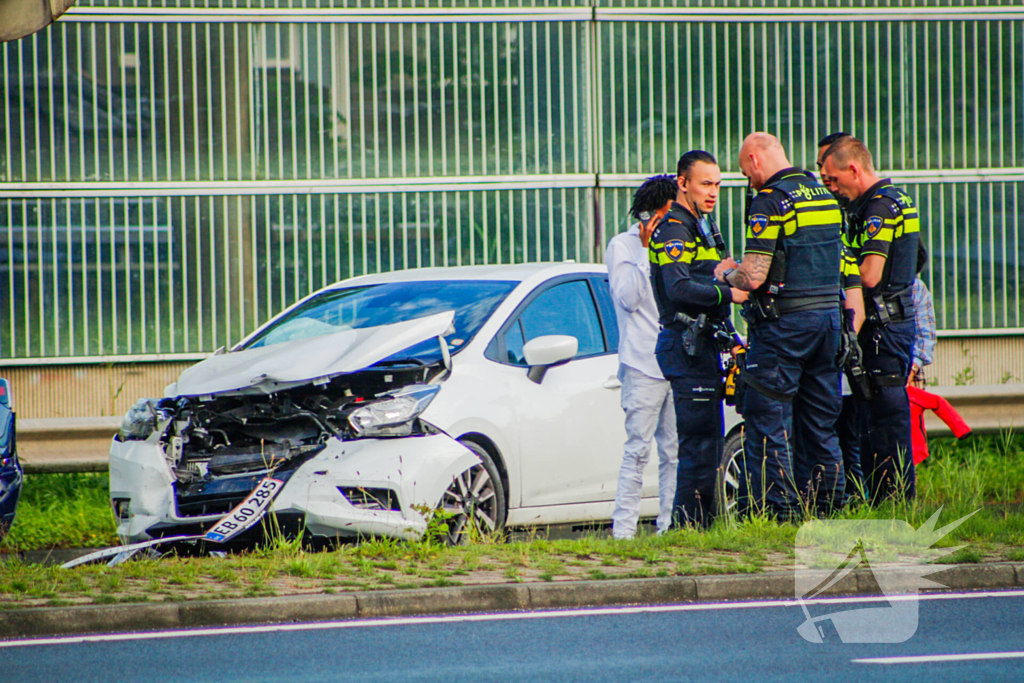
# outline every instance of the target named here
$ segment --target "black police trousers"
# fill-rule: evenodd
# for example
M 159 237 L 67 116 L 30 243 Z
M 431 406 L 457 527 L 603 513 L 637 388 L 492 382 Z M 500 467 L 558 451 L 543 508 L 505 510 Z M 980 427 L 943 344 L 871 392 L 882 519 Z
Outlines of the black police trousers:
M 765 395 L 752 386 L 746 387 L 742 414 L 745 421 L 744 459 L 741 475 L 739 507 L 741 514 L 763 512 L 784 519 L 799 517 L 802 504 L 821 515 L 841 506 L 844 494 L 845 479 L 841 453 L 835 427 L 842 404 L 839 371 L 835 364 L 840 332 L 840 317 L 837 309 L 785 313 L 778 320 L 761 323 L 750 328 L 746 372 L 768 390 L 793 397 L 792 402 Z
M 916 330 L 916 321 L 912 318 L 882 326 L 867 322 L 860 331 L 859 338 L 865 367 L 869 374 L 892 377 L 893 382 L 902 379 L 897 386 L 876 386 L 875 398 L 861 406 L 861 463 L 871 501 L 877 503 L 887 498 L 902 495 L 911 500 L 916 494 L 916 475 L 912 452 L 910 406 L 905 384 L 911 365 L 911 358 Z
M 698 338 L 695 355 L 691 356 L 684 351 L 681 340 L 682 330 L 664 327 L 659 335 L 656 347 L 656 356 L 663 375 L 670 381 L 673 392 L 679 446 L 678 455 L 677 484 L 673 510 L 673 526 L 692 524 L 705 528 L 711 525 L 716 514 L 715 500 L 717 473 L 724 445 L 724 417 L 722 403 L 718 390 L 722 374 L 721 358 L 716 345 L 710 335 L 702 335 Z
M 858 496 L 867 498 L 867 491 L 862 469 L 860 450 L 861 416 L 863 409 L 863 404 L 851 395 L 842 397 L 842 410 L 836 422 L 836 431 L 842 455 L 845 479 L 845 503 Z

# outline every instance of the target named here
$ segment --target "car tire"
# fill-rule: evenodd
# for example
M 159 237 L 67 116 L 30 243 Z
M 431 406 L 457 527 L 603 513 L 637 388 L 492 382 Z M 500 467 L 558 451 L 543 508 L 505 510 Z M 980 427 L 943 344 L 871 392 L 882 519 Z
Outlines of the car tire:
M 743 427 L 732 431 L 725 442 L 719 467 L 717 484 L 718 498 L 721 502 L 720 514 L 733 515 L 737 507 L 742 464 L 744 436 Z
M 445 540 L 449 545 L 461 545 L 490 534 L 498 534 L 503 530 L 506 514 L 505 494 L 497 467 L 487 450 L 471 440 L 462 440 L 461 444 L 478 456 L 480 462 L 456 476 L 442 496 L 439 506 L 451 516 L 446 520 Z

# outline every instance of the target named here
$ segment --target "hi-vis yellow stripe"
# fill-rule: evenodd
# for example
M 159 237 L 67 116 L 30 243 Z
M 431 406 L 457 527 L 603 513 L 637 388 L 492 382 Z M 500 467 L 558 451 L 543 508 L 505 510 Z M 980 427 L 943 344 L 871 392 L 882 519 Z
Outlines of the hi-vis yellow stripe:
M 798 209 L 817 207 L 830 207 L 836 205 L 835 199 L 831 198 L 826 199 L 809 201 L 801 201 L 797 206 Z
M 695 261 L 720 261 L 721 259 L 716 250 L 702 247 L 692 249 L 688 242 L 687 247 L 682 256 L 678 261 L 673 261 L 663 249 L 650 251 L 651 262 L 656 263 L 660 266 L 664 266 L 679 262 L 689 264 Z
M 809 226 L 816 226 L 832 224 L 840 224 L 842 220 L 841 211 L 837 208 L 832 209 L 803 212 L 799 213 L 799 224 Z
M 701 261 L 707 260 L 720 261 L 721 258 L 716 249 L 710 248 L 698 247 L 695 258 L 694 260 Z
M 841 272 L 843 276 L 848 276 L 853 274 L 860 275 L 859 267 L 855 258 L 844 251 L 841 260 Z

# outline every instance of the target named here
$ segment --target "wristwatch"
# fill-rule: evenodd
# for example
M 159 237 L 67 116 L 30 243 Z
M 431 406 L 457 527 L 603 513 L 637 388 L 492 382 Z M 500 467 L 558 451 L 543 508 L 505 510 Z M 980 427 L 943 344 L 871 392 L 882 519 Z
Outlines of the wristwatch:
M 737 269 L 731 267 L 726 269 L 723 273 L 722 279 L 726 284 L 730 284 L 728 280 L 729 275 Z

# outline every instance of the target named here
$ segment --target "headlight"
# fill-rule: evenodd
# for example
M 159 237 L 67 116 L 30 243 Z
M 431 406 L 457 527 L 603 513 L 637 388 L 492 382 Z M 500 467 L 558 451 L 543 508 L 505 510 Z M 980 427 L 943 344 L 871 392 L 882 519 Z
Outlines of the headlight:
M 127 413 L 123 419 L 119 434 L 121 440 L 145 440 L 155 430 L 157 416 L 151 399 L 140 399 Z
M 358 435 L 367 437 L 372 436 L 404 436 L 412 433 L 412 421 L 423 412 L 440 389 L 440 385 L 414 385 L 390 394 L 384 399 L 354 410 L 349 416 L 349 423 Z

